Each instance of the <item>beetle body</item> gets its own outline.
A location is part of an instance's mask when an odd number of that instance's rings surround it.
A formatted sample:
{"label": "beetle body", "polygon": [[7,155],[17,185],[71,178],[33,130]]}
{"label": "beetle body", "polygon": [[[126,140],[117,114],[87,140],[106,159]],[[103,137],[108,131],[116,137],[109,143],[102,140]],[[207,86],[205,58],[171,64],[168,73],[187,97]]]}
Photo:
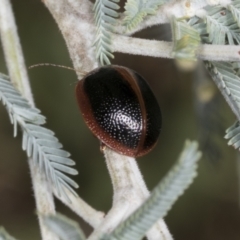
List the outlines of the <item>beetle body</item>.
{"label": "beetle body", "polygon": [[119,153],[133,157],[139,157],[149,152],[156,144],[161,128],[161,113],[157,101],[145,80],[136,72],[128,68],[114,65],[97,68],[85,76],[76,86],[76,95],[79,107],[82,113],[84,119],[87,125],[93,133],[104,144]]}

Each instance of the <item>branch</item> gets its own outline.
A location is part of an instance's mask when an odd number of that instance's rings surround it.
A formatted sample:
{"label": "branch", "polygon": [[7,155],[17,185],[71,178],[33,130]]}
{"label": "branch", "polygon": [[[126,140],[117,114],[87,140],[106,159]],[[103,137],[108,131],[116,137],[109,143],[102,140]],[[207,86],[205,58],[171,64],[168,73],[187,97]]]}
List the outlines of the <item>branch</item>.
{"label": "branch", "polygon": [[74,212],[84,220],[91,225],[94,229],[98,227],[102,222],[104,218],[104,213],[99,211],[97,211],[89,205],[79,197],[76,197],[72,192],[65,188],[64,190],[67,194],[71,202],[71,203],[65,200],[67,199],[63,197],[58,198]]}
{"label": "branch", "polygon": [[[67,45],[68,49],[79,79],[81,79],[84,72],[90,71],[98,66],[92,46],[92,44],[95,34],[93,26],[92,9],[92,5],[90,1],[84,0],[86,1],[48,0],[43,1],[49,10],[56,21],[62,33]],[[65,189],[72,203],[67,202],[64,198],[60,198],[61,201],[87,222],[95,229],[102,221],[104,213],[98,211],[94,209],[85,202],[80,198],[75,196],[69,191]],[[56,198],[58,196],[55,194]]]}
{"label": "branch", "polygon": [[94,49],[92,45],[95,39],[95,29],[94,24],[93,14],[92,10],[93,6],[91,2],[87,0],[81,0],[77,1],[73,0],[43,0],[44,3],[54,18],[58,26],[61,31],[67,45],[68,50],[77,74],[80,80],[83,76],[83,72],[88,72],[97,67],[98,67],[98,62],[96,61]]}
{"label": "branch", "polygon": [[[104,220],[97,230],[96,229],[90,237],[89,240],[94,240],[98,239],[104,233],[108,233],[115,229],[117,225],[125,219],[142,204],[145,199],[150,195],[145,183],[134,158],[129,157],[121,155],[113,151],[106,147],[104,150],[104,154],[106,159],[106,163],[109,171],[113,186],[114,193],[113,200],[113,205],[111,209],[106,216]],[[147,235],[148,239],[153,240],[153,239],[164,240],[172,240],[171,234],[170,234],[166,225],[163,220],[159,220],[148,232]]]}
{"label": "branch", "polygon": [[[143,39],[131,37],[126,36],[114,35],[113,40],[113,51],[116,52],[139,55],[154,57],[173,58],[172,52],[173,50],[173,43],[171,42]],[[205,44],[201,45],[197,51],[197,57],[204,60],[215,61],[240,61],[240,47],[236,45],[211,45]]]}
{"label": "branch", "polygon": [[[168,173],[157,185],[153,190],[150,196],[139,208],[124,221],[119,224],[109,235],[105,234],[102,239],[107,240],[125,240],[142,239],[148,229],[160,218],[165,216],[172,206],[176,201],[184,192],[189,186],[193,181],[197,174],[196,170],[198,165],[197,163],[201,156],[201,152],[198,151],[198,146],[197,142],[192,142],[187,140],[177,162],[171,169]],[[163,234],[162,236],[152,235],[153,239],[168,239],[168,237]]]}
{"label": "branch", "polygon": [[[19,39],[15,22],[14,17],[10,3],[8,0],[0,0],[0,31],[4,54],[8,69],[11,80],[16,87],[22,94],[26,98],[28,99],[32,106],[34,106],[31,90],[24,61],[24,59]],[[55,213],[55,208],[52,193],[45,176],[42,175],[37,167],[35,167],[31,158],[30,157],[29,162],[30,171],[32,180],[36,204],[37,212],[40,212],[42,214],[51,214]],[[42,237],[45,240],[55,240],[59,239],[45,227],[42,221],[42,217],[39,216],[39,220]]]}

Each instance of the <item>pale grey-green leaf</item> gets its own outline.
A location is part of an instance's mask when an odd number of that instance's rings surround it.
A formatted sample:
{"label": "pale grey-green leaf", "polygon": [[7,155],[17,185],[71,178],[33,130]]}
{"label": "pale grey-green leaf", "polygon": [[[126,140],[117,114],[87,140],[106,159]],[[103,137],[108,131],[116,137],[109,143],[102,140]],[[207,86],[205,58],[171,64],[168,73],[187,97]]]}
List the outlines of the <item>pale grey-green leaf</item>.
{"label": "pale grey-green leaf", "polygon": [[172,20],[172,24],[173,38],[174,46],[172,54],[175,58],[179,60],[190,61],[195,61],[198,59],[197,58],[196,54],[201,41],[200,35],[198,31],[194,28],[189,25],[186,20],[180,19],[176,19],[174,16]]}
{"label": "pale grey-green leaf", "polygon": [[[71,187],[64,179],[60,178],[59,179],[60,184],[61,182],[60,188],[62,188],[62,186],[63,186],[69,190],[74,196],[78,197],[78,194],[74,191],[73,187],[72,189]],[[67,196],[69,195],[64,190],[64,188],[62,192]],[[69,197],[70,203],[71,201]]]}
{"label": "pale grey-green leaf", "polygon": [[72,168],[65,166],[65,165],[54,162],[53,163],[52,161],[51,166],[56,169],[62,171],[60,172],[64,172],[72,175],[77,175],[78,173],[78,171]]}
{"label": "pale grey-green leaf", "polygon": [[[208,43],[225,45],[227,43],[231,45],[240,43],[240,30],[231,12],[227,9],[221,6],[210,6],[206,8],[207,15],[203,16],[203,20],[204,20],[206,24],[206,28],[208,35],[207,41]],[[193,25],[197,30],[196,20]]]}
{"label": "pale grey-green leaf", "polygon": [[32,122],[36,124],[43,124],[47,121],[45,121],[45,117],[35,112],[31,111],[31,109],[29,108],[24,108],[17,106],[13,106],[14,110],[15,113],[23,118],[24,120],[28,122]]}
{"label": "pale grey-green leaf", "polygon": [[48,159],[54,162],[56,162],[66,165],[71,166],[75,165],[75,162],[72,160],[66,157],[62,157],[54,155],[46,154],[48,155],[46,155]]}
{"label": "pale grey-green leaf", "polygon": [[45,133],[49,135],[50,133],[50,135],[54,135],[54,132],[46,128],[36,125],[28,123],[26,125],[28,129],[31,129],[29,130],[40,132]]}
{"label": "pale grey-green leaf", "polygon": [[45,123],[45,117],[40,114],[40,110],[36,108],[32,108],[30,104],[21,96],[19,92],[15,90],[11,83],[6,76],[0,73],[0,99],[6,107],[12,124],[14,125],[14,137],[17,133],[17,124],[19,124],[23,130],[22,147],[27,153],[27,155],[33,159],[35,165],[37,165],[42,172],[46,174],[48,180],[55,188],[58,194],[66,197],[66,201],[70,201],[64,190],[64,186],[76,195],[76,192],[70,187],[77,187],[77,184],[63,173],[59,173],[59,170],[71,174],[77,174],[76,170],[65,165],[73,166],[75,163],[73,160],[68,158],[71,154],[61,149],[62,145],[54,135],[54,132],[38,125]]}
{"label": "pale grey-green leaf", "polygon": [[22,149],[25,150],[27,149],[28,135],[26,131],[24,131],[23,134],[22,145]]}
{"label": "pale grey-green leaf", "polygon": [[44,146],[42,148],[42,152],[43,150],[46,154],[47,153],[55,155],[62,157],[66,157],[66,158],[70,156],[70,153],[64,150],[60,149],[52,148]]}
{"label": "pale grey-green leaf", "polygon": [[113,9],[117,10],[121,7],[119,5],[108,0],[103,0],[103,4],[107,7],[111,9]]}
{"label": "pale grey-green leaf", "polygon": [[116,22],[116,19],[119,15],[117,11],[119,8],[118,4],[115,3],[119,1],[107,0],[96,0],[96,1],[93,8],[94,12],[94,17],[96,28],[97,26],[95,40],[93,44],[95,46],[96,50],[96,58],[100,60],[101,65],[110,64],[110,62],[109,57],[113,57],[112,51],[111,48],[111,36],[114,29],[113,25],[114,26]]}
{"label": "pale grey-green leaf", "polygon": [[236,122],[230,127],[226,130],[226,134],[225,137],[226,139],[231,138],[238,133],[239,130],[240,132],[240,126],[238,121]]}
{"label": "pale grey-green leaf", "polygon": [[32,155],[33,143],[33,138],[31,137],[28,138],[27,149],[26,149],[28,157],[30,157]]}
{"label": "pale grey-green leaf", "polygon": [[61,172],[56,170],[55,173],[56,171],[56,175],[62,179],[70,185],[74,187],[74,188],[78,188],[79,186],[77,183],[67,176]]}
{"label": "pale grey-green leaf", "polygon": [[86,239],[84,234],[83,232],[76,222],[58,213],[59,214],[47,216],[42,216],[43,218],[44,224],[53,232],[63,240],[84,240]]}
{"label": "pale grey-green leaf", "polygon": [[219,81],[219,86],[226,90],[227,94],[235,101],[238,108],[240,107],[240,78],[236,73],[231,63],[223,62],[206,62],[205,64],[211,76]]}
{"label": "pale grey-green leaf", "polygon": [[[103,12],[106,14],[111,15],[109,16],[113,16],[110,18],[108,20],[110,21],[108,21],[105,19],[103,18],[105,21],[110,22],[111,24],[112,18],[113,17],[116,17],[115,18],[119,16],[119,14],[114,10],[112,10],[108,8],[104,8]],[[114,19],[114,24],[116,21],[116,19]]]}
{"label": "pale grey-green leaf", "polygon": [[123,21],[127,31],[130,30],[134,29],[144,18],[145,17],[150,14],[155,14],[158,7],[159,7],[163,4],[169,0],[150,0],[146,1],[138,0],[128,0],[125,4],[124,8],[125,8],[124,16],[125,14],[125,16]]}
{"label": "pale grey-green leaf", "polygon": [[31,135],[32,135],[37,138],[45,139],[58,142],[58,139],[51,134],[46,133],[37,131],[32,130],[34,131],[31,131]]}
{"label": "pale grey-green leaf", "polygon": [[15,98],[19,99],[20,96],[21,98],[21,96],[18,92],[14,91],[12,92],[5,92],[4,95],[8,98]]}
{"label": "pale grey-green leaf", "polygon": [[240,126],[238,121],[234,123],[231,127],[226,130],[226,132],[225,139],[229,139],[228,144],[228,145],[232,145],[235,149],[239,149],[240,145]]}
{"label": "pale grey-green leaf", "polygon": [[62,148],[62,144],[59,142],[49,140],[43,139],[36,139],[36,142],[40,145],[41,145],[53,148]]}
{"label": "pale grey-green leaf", "polygon": [[228,6],[228,8],[231,12],[234,18],[234,19],[237,23],[240,28],[240,1],[238,0],[234,1],[232,1]]}
{"label": "pale grey-green leaf", "polygon": [[3,227],[0,227],[0,240],[15,240],[17,239],[13,237],[8,233],[7,232]]}
{"label": "pale grey-green leaf", "polygon": [[0,73],[0,78],[2,78],[4,80],[9,80],[10,79],[9,76],[2,73]]}

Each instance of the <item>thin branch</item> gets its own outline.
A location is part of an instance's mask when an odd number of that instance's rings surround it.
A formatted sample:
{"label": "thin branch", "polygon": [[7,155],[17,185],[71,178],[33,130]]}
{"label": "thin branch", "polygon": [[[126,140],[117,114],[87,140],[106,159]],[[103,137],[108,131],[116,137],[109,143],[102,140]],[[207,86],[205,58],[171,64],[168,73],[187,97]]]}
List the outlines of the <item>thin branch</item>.
{"label": "thin branch", "polygon": [[[0,0],[0,31],[3,48],[4,53],[10,77],[11,80],[18,90],[28,99],[30,103],[34,106],[31,90],[24,61],[24,59],[21,47],[19,38],[17,33],[17,29],[14,18],[10,2],[7,0]],[[37,167],[33,163],[32,159],[29,159],[29,165],[36,203],[37,211],[44,215],[45,214],[55,214],[55,208],[52,193],[48,183],[45,176],[43,176]],[[40,216],[39,217],[40,227],[43,240],[55,240],[59,239],[51,232],[45,227]]]}
{"label": "thin branch", "polygon": [[67,45],[68,50],[77,74],[80,80],[83,76],[83,72],[88,72],[97,67],[98,67],[98,63],[95,57],[94,47],[92,45],[95,39],[95,29],[94,25],[93,12],[92,10],[93,6],[91,2],[87,0],[81,0],[77,1],[73,0],[44,0],[43,2],[51,13],[57,23],[59,28],[61,31]]}
{"label": "thin branch", "polygon": [[58,213],[55,215],[44,216],[43,215],[45,224],[57,235],[63,240],[86,240],[86,239],[85,235],[80,227],[77,222],[69,218],[64,215]]}
{"label": "thin branch", "polygon": [[[154,57],[169,58],[173,58],[172,52],[173,50],[173,43],[171,42],[143,39],[131,37],[126,36],[114,35],[113,40],[113,51],[116,52],[146,56]],[[197,52],[197,57],[204,60],[217,61],[240,61],[240,47],[236,45],[211,45],[205,44],[200,46]]]}
{"label": "thin branch", "polygon": [[30,86],[28,80],[27,71],[25,67],[24,59],[19,39],[17,32],[17,26],[16,26],[10,2],[7,0],[0,0],[0,23],[1,39],[9,74],[11,80],[15,86],[24,96],[28,98],[29,102],[33,105],[33,99]]}
{"label": "thin branch", "polygon": [[60,197],[59,199],[74,212],[84,220],[91,225],[94,229],[98,227],[102,223],[105,214],[103,212],[97,211],[89,205],[79,197],[77,197],[70,191],[66,188],[64,190],[71,201],[71,203],[67,201],[66,200],[64,197]]}
{"label": "thin branch", "polygon": [[227,61],[225,62],[232,61],[239,61],[240,59],[240,46],[234,45],[213,45],[203,44],[205,45],[201,45],[199,51],[198,49],[197,55],[200,59],[204,60],[215,61]]}
{"label": "thin branch", "polygon": [[[125,219],[135,210],[136,210],[149,195],[147,188],[134,158],[129,157],[121,155],[113,151],[106,147],[104,151],[105,158],[112,182],[114,191],[113,201],[113,205],[111,209],[106,216],[104,220],[97,230],[96,229],[90,237],[89,240],[93,240],[98,239],[103,233],[107,233],[112,231],[117,225]],[[148,232],[146,235],[151,240],[155,239],[162,240],[172,240],[171,234],[170,234],[166,225],[163,220],[159,220]]]}
{"label": "thin branch", "polygon": [[112,41],[112,47],[114,52],[119,52],[129,54],[139,55],[146,56],[157,57],[168,58],[172,58],[173,43],[171,42],[152,40],[143,39],[130,37],[126,36],[114,35]]}

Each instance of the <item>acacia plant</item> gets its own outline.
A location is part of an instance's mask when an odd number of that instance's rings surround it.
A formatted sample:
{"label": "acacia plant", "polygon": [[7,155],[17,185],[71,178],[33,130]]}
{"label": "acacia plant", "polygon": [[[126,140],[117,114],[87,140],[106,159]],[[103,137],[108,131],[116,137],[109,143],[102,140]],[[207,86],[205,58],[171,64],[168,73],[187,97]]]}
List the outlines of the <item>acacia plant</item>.
{"label": "acacia plant", "polygon": [[[0,73],[0,99],[5,106],[14,128],[14,137],[18,134],[17,126],[20,126],[22,134],[22,147],[26,152],[29,158],[29,165],[34,192],[42,239],[46,240],[63,239],[86,239],[82,230],[75,222],[55,212],[53,196],[58,198],[94,228],[88,239],[114,239],[135,240],[140,239],[144,236],[151,240],[168,240],[173,239],[163,219],[173,204],[191,183],[196,175],[197,162],[201,155],[197,148],[197,142],[187,140],[177,162],[150,194],[142,177],[134,158],[125,156],[115,152],[107,147],[103,149],[107,167],[111,178],[114,192],[112,207],[107,213],[99,212],[82,200],[75,190],[79,185],[67,175],[73,175],[78,173],[73,167],[74,161],[69,158],[70,154],[64,150],[52,131],[44,127],[45,118],[35,106],[33,99],[12,9],[9,0],[0,0],[0,30],[2,46],[8,70],[7,74]],[[130,0],[124,3],[124,12],[119,11],[119,0],[96,0],[94,4],[88,0],[42,0],[54,18],[64,38],[77,75],[79,79],[83,78],[84,74],[100,66],[108,65],[116,52],[147,56],[166,58],[174,58],[180,63],[187,63],[193,66],[198,59],[202,59],[213,80],[236,116],[237,120],[227,131],[226,138],[230,139],[229,143],[236,148],[240,147],[239,133],[240,105],[239,47],[240,37],[240,0]],[[165,23],[170,23],[172,30],[172,42],[159,41],[130,37],[136,32],[148,27]],[[2,228],[0,232],[0,239],[14,239]]]}

